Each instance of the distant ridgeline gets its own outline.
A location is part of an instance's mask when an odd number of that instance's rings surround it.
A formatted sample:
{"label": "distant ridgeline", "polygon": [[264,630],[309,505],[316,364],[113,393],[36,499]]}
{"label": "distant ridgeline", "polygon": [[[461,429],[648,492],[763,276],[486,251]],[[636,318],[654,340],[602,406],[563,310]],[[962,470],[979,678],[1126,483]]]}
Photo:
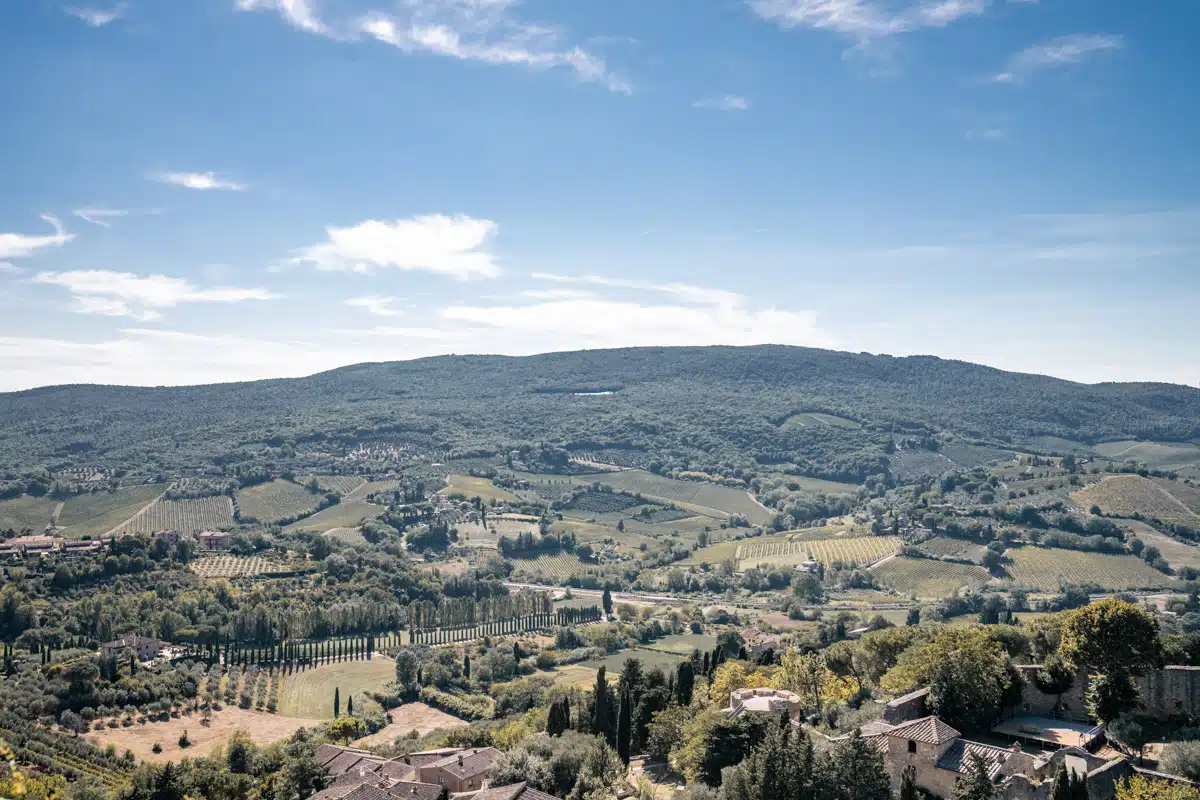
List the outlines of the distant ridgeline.
{"label": "distant ridgeline", "polygon": [[[859,483],[918,460],[919,448],[946,444],[929,460],[937,472],[1012,448],[1051,451],[1124,440],[1187,443],[1200,439],[1200,389],[1164,384],[1082,384],[924,356],[901,358],[779,346],[644,348],[547,354],[527,357],[448,356],[401,362],[356,365],[304,378],[177,388],[131,388],[85,385],[53,387],[0,395],[0,462],[11,470],[56,469],[122,470],[149,464],[166,473],[203,470],[227,474],[268,455],[271,473],[324,460],[371,458],[373,452],[420,454],[429,464],[463,456],[500,457],[521,447],[547,443],[568,452],[626,447],[661,457],[661,468],[751,476],[766,464],[788,473]],[[988,452],[960,453],[956,448],[988,445]]]}

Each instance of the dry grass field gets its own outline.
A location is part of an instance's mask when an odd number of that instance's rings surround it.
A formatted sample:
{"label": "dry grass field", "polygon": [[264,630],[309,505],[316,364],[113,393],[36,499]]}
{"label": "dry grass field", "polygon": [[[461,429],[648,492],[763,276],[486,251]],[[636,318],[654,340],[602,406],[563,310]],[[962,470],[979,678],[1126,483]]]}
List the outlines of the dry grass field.
{"label": "dry grass field", "polygon": [[674,480],[640,470],[623,471],[584,476],[588,482],[593,481],[619,489],[640,494],[649,499],[675,505],[702,515],[726,518],[735,513],[745,515],[752,524],[764,524],[770,521],[772,513],[759,504],[749,493],[743,490],[701,482]]}
{"label": "dry grass field", "polygon": [[439,493],[449,496],[459,495],[468,500],[478,497],[487,502],[494,500],[498,502],[515,502],[519,500],[517,496],[508,490],[495,486],[489,479],[462,475],[448,475],[447,480],[448,486]]}
{"label": "dry grass field", "polygon": [[468,727],[468,722],[422,703],[417,702],[406,704],[392,710],[388,714],[392,721],[384,728],[375,733],[354,742],[353,746],[361,748],[391,744],[398,738],[406,736],[415,731],[419,737],[433,730]]}
{"label": "dry grass field", "polygon": [[[159,763],[210,754],[215,746],[222,745],[237,731],[242,731],[257,744],[266,745],[288,737],[297,730],[314,725],[318,721],[311,719],[301,719],[225,706],[213,715],[209,726],[201,726],[199,714],[186,715],[163,722],[148,722],[143,725],[136,724],[127,728],[109,728],[87,734],[87,738],[102,749],[111,742],[121,751],[132,750],[137,759]],[[187,748],[181,748],[177,742],[185,729],[192,744]],[[153,746],[157,743],[162,746],[162,753],[153,753]]]}
{"label": "dry grass field", "polygon": [[35,534],[41,534],[52,521],[58,502],[48,497],[34,497],[26,495],[19,497],[0,501],[0,530],[11,529],[19,533],[27,529]]}
{"label": "dry grass field", "polygon": [[1134,520],[1123,520],[1121,524],[1146,544],[1157,548],[1173,569],[1185,567],[1200,569],[1200,546],[1161,533],[1145,523]]}

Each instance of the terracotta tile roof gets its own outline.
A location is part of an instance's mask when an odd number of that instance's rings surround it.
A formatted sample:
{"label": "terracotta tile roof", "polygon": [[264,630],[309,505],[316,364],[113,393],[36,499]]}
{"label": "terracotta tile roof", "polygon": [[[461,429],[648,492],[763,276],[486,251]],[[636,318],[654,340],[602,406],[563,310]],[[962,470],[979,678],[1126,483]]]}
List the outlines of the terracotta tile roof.
{"label": "terracotta tile roof", "polygon": [[413,781],[398,781],[393,783],[388,783],[384,787],[388,793],[397,798],[412,800],[439,800],[443,786]]}
{"label": "terracotta tile roof", "polygon": [[890,730],[886,735],[932,744],[941,744],[960,737],[959,732],[936,717],[931,716],[925,718],[901,724]]}
{"label": "terracotta tile roof", "polygon": [[377,769],[385,762],[381,759],[355,752],[344,752],[325,765],[330,775],[335,777],[349,772],[357,767],[365,767],[370,771]]}
{"label": "terracotta tile roof", "polygon": [[316,749],[315,754],[316,760],[324,767],[340,755],[347,752],[359,754],[361,756],[367,756],[372,754],[369,751],[357,748],[343,747],[330,744],[322,744]]}
{"label": "terracotta tile roof", "polygon": [[466,793],[457,793],[452,795],[453,800],[558,800],[558,798],[530,787],[524,782],[501,787],[494,787]]}
{"label": "terracotta tile roof", "polygon": [[430,765],[442,760],[448,756],[457,754],[463,752],[463,748],[442,748],[440,749],[416,752],[398,757],[395,761],[402,762],[417,767],[422,767]]}
{"label": "terracotta tile roof", "polygon": [[387,762],[380,766],[376,773],[390,779],[404,781],[412,780],[416,778],[418,773],[417,766],[407,764],[400,760],[393,760]]}
{"label": "terracotta tile roof", "polygon": [[938,768],[958,773],[966,774],[973,756],[980,756],[988,763],[988,776],[995,778],[1006,760],[1013,752],[1008,749],[959,739],[952,744],[938,760],[936,764]]}
{"label": "terracotta tile roof", "polygon": [[478,775],[490,768],[495,759],[499,757],[500,753],[497,749],[489,747],[466,750],[446,757],[429,765],[427,767],[442,769],[460,779],[464,779]]}

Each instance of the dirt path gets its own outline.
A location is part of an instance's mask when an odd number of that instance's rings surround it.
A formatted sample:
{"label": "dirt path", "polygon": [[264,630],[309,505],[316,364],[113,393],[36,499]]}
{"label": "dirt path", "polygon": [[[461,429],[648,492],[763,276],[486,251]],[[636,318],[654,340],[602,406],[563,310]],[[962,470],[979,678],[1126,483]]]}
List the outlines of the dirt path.
{"label": "dirt path", "polygon": [[116,535],[116,532],[129,523],[141,517],[152,507],[165,497],[165,490],[140,509],[133,515],[116,526],[98,538],[108,538]]}
{"label": "dirt path", "polygon": [[58,528],[58,520],[65,506],[65,501],[57,503],[57,504],[52,514],[50,526],[54,528]]}

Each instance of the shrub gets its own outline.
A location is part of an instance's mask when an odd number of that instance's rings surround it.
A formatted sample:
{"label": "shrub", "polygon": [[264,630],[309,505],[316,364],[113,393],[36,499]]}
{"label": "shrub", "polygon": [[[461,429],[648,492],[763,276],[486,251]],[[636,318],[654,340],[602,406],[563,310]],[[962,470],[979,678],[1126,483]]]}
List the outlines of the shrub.
{"label": "shrub", "polygon": [[178,743],[179,747],[184,748],[190,747],[192,743],[188,735],[187,729],[184,729],[179,738]]}
{"label": "shrub", "polygon": [[161,743],[155,742],[152,746],[152,752],[156,754],[161,753],[163,750]]}

